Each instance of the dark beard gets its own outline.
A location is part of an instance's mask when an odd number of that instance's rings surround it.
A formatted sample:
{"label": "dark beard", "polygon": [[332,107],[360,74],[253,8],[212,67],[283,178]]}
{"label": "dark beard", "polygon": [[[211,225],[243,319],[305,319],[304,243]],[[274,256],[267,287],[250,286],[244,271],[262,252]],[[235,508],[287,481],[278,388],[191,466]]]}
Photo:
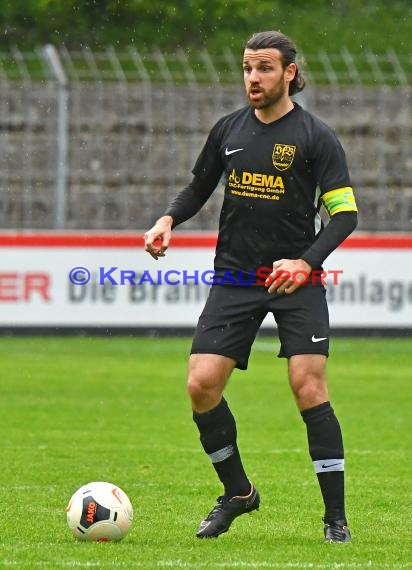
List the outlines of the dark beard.
{"label": "dark beard", "polygon": [[250,105],[254,108],[257,109],[264,109],[272,106],[276,104],[280,100],[284,97],[287,88],[285,87],[283,88],[277,90],[277,91],[267,98],[262,100],[261,102],[253,102],[249,100]]}

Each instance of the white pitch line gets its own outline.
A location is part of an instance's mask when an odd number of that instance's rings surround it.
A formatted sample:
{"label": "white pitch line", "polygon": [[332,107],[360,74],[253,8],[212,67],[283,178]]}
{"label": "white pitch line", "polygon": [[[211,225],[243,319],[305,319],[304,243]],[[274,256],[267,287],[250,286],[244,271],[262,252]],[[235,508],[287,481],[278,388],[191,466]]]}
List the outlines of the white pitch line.
{"label": "white pitch line", "polygon": [[[400,563],[376,563],[371,560],[363,562],[322,563],[298,562],[246,561],[210,562],[187,562],[180,560],[162,560],[150,562],[146,561],[130,561],[126,562],[112,561],[90,561],[84,562],[76,560],[69,560],[63,561],[53,561],[53,567],[86,568],[143,568],[147,569],[152,568],[191,568],[195,569],[202,568],[212,569],[226,568],[245,569],[266,568],[270,569],[327,570],[377,569],[406,569],[412,567],[412,562]],[[0,561],[0,566],[16,566],[19,562],[11,560]],[[30,566],[43,567],[50,567],[48,562],[40,562],[31,561]]]}
{"label": "white pitch line", "polygon": [[379,563],[374,563],[369,560],[368,562],[340,563],[312,563],[290,562],[272,562],[268,561],[246,562],[242,561],[236,562],[204,563],[194,563],[178,561],[160,561],[156,564],[161,567],[182,568],[266,568],[283,569],[287,568],[306,569],[318,569],[337,570],[351,568],[359,568],[363,569],[368,568],[407,568],[412,566],[412,563],[397,563],[393,564]]}

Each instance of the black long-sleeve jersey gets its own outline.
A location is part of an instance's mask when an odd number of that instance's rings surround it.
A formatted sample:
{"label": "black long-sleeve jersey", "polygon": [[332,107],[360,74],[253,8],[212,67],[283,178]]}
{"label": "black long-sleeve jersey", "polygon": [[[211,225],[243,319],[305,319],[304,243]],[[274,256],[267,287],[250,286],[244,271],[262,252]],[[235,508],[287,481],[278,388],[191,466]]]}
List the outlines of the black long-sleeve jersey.
{"label": "black long-sleeve jersey", "polygon": [[[220,216],[219,233],[215,259],[216,276],[221,276],[228,271],[248,275],[262,267],[272,267],[273,261],[283,258],[292,259],[303,258],[314,268],[319,267],[323,260],[356,226],[356,207],[344,152],[340,143],[332,130],[320,120],[295,103],[292,110],[274,122],[266,124],[256,118],[253,107],[246,107],[222,118],[213,127],[193,169],[194,183],[180,193],[164,214],[173,216],[175,226],[197,212],[216,187],[223,174],[225,178],[225,194]],[[335,217],[337,224],[330,223],[324,231],[319,211],[322,202],[332,219],[336,214],[351,213]],[[323,232],[326,239],[329,226],[329,244],[325,239],[317,241]]]}

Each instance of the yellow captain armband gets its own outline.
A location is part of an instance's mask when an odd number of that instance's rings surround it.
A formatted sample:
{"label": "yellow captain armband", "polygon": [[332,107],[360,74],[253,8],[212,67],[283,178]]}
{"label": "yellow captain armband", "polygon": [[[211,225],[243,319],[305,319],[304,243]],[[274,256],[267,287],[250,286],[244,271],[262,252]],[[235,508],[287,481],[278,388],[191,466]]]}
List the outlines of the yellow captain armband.
{"label": "yellow captain armband", "polygon": [[358,212],[353,191],[351,187],[344,187],[342,188],[334,189],[322,195],[321,198],[322,202],[330,217],[340,212],[351,212],[349,211]]}

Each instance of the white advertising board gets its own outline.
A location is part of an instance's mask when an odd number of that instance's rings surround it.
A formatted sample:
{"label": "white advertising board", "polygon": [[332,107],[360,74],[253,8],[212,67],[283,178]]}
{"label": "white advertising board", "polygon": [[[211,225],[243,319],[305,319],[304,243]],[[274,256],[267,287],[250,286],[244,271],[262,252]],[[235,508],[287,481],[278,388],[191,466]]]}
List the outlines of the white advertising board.
{"label": "white advertising board", "polygon": [[[0,327],[98,327],[194,327],[205,302],[212,278],[215,236],[201,234],[176,234],[166,257],[155,262],[142,248],[142,236],[119,234],[0,234]],[[357,328],[412,328],[412,236],[355,235],[347,240],[324,264],[332,327]],[[265,321],[264,326],[273,325],[273,318]]]}

